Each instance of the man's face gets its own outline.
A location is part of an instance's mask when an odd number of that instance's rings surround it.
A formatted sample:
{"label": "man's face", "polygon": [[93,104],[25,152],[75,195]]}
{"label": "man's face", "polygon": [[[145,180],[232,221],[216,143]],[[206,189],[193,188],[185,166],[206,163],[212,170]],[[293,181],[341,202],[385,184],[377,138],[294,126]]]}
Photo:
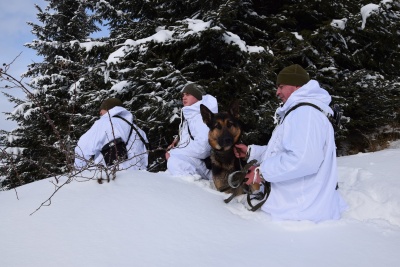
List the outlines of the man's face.
{"label": "man's face", "polygon": [[277,88],[276,95],[281,99],[284,104],[287,100],[291,95],[291,94],[299,88],[300,88],[299,86],[295,86],[289,85],[281,84],[277,86]]}
{"label": "man's face", "polygon": [[192,95],[190,94],[184,93],[183,92],[182,97],[183,106],[190,106],[195,103],[199,101],[199,100]]}

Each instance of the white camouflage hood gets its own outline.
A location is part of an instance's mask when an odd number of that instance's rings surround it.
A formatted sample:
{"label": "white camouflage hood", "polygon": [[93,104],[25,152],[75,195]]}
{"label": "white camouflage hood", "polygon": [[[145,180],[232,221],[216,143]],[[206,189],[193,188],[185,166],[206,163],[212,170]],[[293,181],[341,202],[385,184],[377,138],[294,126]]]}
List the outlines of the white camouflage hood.
{"label": "white camouflage hood", "polygon": [[320,87],[319,83],[315,80],[311,80],[306,84],[302,86],[302,87],[295,91],[291,95],[283,106],[277,109],[276,114],[281,118],[283,118],[285,114],[290,108],[299,103],[304,102],[311,103],[316,105],[321,108],[324,112],[333,115],[333,110],[329,106],[331,101],[331,97],[328,92],[324,89]]}

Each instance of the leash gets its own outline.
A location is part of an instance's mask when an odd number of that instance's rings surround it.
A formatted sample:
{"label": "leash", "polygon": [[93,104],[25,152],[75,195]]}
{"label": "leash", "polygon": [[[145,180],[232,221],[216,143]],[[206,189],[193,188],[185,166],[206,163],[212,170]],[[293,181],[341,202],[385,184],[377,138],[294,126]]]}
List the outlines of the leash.
{"label": "leash", "polygon": [[[234,198],[242,193],[243,185],[247,180],[246,176],[250,168],[258,162],[256,160],[252,160],[245,165],[241,170],[233,172],[234,173],[229,174],[228,179],[228,183],[230,187],[233,191],[230,197],[224,200],[225,203],[228,203]],[[247,190],[247,202],[250,207],[250,211],[255,211],[259,209],[267,200],[270,193],[271,189],[270,183],[263,179],[261,183],[263,187],[263,191],[259,191],[256,195],[251,193],[250,189]],[[251,201],[255,199],[259,201],[256,205],[253,205]]]}
{"label": "leash", "polygon": [[[250,207],[251,207],[250,211],[254,211],[253,212],[259,209],[265,203],[268,198],[271,191],[271,187],[270,183],[264,180],[261,182],[264,188],[263,192],[258,192],[257,194],[253,195],[255,197],[251,198],[251,194],[248,193],[247,196],[247,201]],[[255,205],[253,205],[250,201],[254,199],[261,201]]]}
{"label": "leash", "polygon": [[233,189],[233,191],[230,197],[224,200],[225,203],[228,203],[234,198],[242,193],[242,189],[244,189],[242,185],[246,182],[245,177],[248,172],[249,168],[254,165],[257,161],[256,160],[252,160],[244,166],[241,170],[237,171],[234,172],[228,175],[228,186],[222,190],[219,191],[223,192],[229,189]]}
{"label": "leash", "polygon": [[245,177],[247,174],[251,166],[252,166],[258,162],[255,160],[253,160],[249,162],[241,169],[242,170],[236,171],[228,175],[228,183],[231,188],[236,188],[238,187],[245,182]]}

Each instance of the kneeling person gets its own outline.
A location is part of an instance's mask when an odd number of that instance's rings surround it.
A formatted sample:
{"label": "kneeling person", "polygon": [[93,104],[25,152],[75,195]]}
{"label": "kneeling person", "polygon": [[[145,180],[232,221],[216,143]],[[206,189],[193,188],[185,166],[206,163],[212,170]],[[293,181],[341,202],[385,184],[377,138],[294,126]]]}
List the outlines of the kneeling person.
{"label": "kneeling person", "polygon": [[134,116],[127,110],[123,106],[121,100],[114,98],[110,98],[103,101],[100,107],[100,117],[86,133],[81,136],[75,149],[75,167],[80,168],[86,166],[90,159],[94,158],[94,164],[112,165],[114,162],[106,162],[102,153],[106,144],[115,144],[120,140],[126,144],[126,160],[118,160],[119,169],[124,169],[145,170],[148,163],[148,156],[146,147],[144,142],[147,142],[146,134],[133,123]]}
{"label": "kneeling person", "polygon": [[203,104],[209,108],[212,112],[217,113],[218,111],[218,106],[216,98],[205,93],[203,88],[199,85],[194,83],[186,85],[182,91],[182,97],[183,107],[181,111],[181,123],[179,127],[179,137],[169,146],[170,150],[165,155],[167,162],[168,171],[173,175],[199,175],[205,179],[212,179],[211,170],[207,169],[204,159],[210,156],[211,148],[208,141],[209,128],[203,121],[200,111],[200,104]]}

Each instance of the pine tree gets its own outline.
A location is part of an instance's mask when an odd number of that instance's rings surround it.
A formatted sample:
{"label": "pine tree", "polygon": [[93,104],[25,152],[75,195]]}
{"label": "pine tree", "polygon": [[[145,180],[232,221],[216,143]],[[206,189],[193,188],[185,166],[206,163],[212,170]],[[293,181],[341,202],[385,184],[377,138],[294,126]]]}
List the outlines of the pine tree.
{"label": "pine tree", "polygon": [[272,3],[272,1],[255,1],[262,8],[259,12],[267,17],[267,25],[265,29],[269,34],[273,51],[280,68],[296,62],[305,67],[314,79],[318,80],[324,88],[330,92],[333,98],[333,102],[341,104],[345,108],[344,114],[348,121],[345,125],[345,131],[340,132],[337,142],[340,148],[340,154],[347,154],[352,152],[365,151],[369,148],[371,138],[385,126],[396,125],[392,122],[399,121],[399,110],[396,103],[399,98],[399,93],[395,88],[398,83],[399,53],[398,47],[399,39],[399,2],[378,2],[367,18],[365,11],[371,9],[370,1],[342,1],[280,1]]}
{"label": "pine tree", "polygon": [[[277,105],[275,94],[275,82],[277,71],[294,62],[302,65],[333,95],[333,101],[345,107],[345,116],[351,120],[337,140],[341,142],[345,154],[352,146],[366,149],[366,144],[356,144],[353,139],[360,130],[365,135],[372,133],[378,128],[391,122],[383,116],[388,112],[392,115],[391,119],[398,118],[393,95],[396,91],[387,88],[398,78],[387,75],[380,69],[361,61],[359,57],[368,57],[372,47],[370,43],[378,44],[373,37],[377,30],[384,34],[383,27],[390,27],[390,38],[394,38],[389,49],[395,53],[398,34],[395,29],[398,24],[397,6],[385,4],[385,12],[380,12],[381,26],[369,32],[359,31],[362,20],[359,9],[368,3],[364,1],[351,2],[345,1],[196,1],[103,1],[97,7],[97,13],[110,25],[109,56],[104,65],[111,90],[103,92],[109,96],[120,97],[135,114],[139,122],[148,134],[154,146],[162,136],[169,142],[175,133],[180,115],[180,92],[185,83],[197,82],[205,86],[208,92],[218,98],[220,109],[227,109],[233,99],[242,99],[242,119],[246,125],[245,143],[266,144],[273,127],[272,117]],[[354,102],[352,97],[365,98],[366,102],[377,101],[375,109],[359,108],[364,101]],[[369,81],[368,77],[380,77],[390,82]],[[255,53],[250,52],[250,48],[263,48]],[[374,92],[365,94],[366,86]],[[199,25],[208,25],[197,32]],[[228,43],[235,38],[240,41]],[[380,62],[378,56],[373,62]],[[393,60],[392,67],[397,65]],[[375,119],[365,119],[370,116]]]}
{"label": "pine tree", "polygon": [[[227,110],[231,101],[241,99],[243,114],[252,113],[259,115],[242,117],[248,127],[246,136],[249,141],[259,140],[261,135],[270,134],[271,124],[265,119],[272,114],[276,103],[272,97],[266,102],[262,101],[265,96],[271,96],[272,91],[265,91],[263,87],[269,82],[263,79],[268,76],[269,63],[273,60],[269,52],[265,33],[257,27],[262,24],[262,18],[252,13],[250,1],[117,1],[119,2],[103,1],[98,7],[98,11],[108,23],[110,27],[110,47],[116,47],[106,62],[110,80],[113,85],[125,82],[122,91],[110,90],[108,95],[121,98],[127,107],[134,112],[140,125],[145,128],[153,146],[158,146],[161,138],[164,146],[172,140],[172,136],[176,134],[180,118],[181,99],[180,92],[186,83],[195,82],[203,85],[208,93],[217,97],[221,109]],[[254,130],[260,126],[262,130]],[[240,41],[235,43],[235,38]]]}
{"label": "pine tree", "polygon": [[2,183],[2,187],[11,188],[26,183],[65,172],[72,163],[73,158],[69,151],[76,138],[73,126],[76,115],[81,109],[77,102],[77,92],[81,80],[88,71],[84,55],[84,50],[79,43],[86,41],[87,36],[92,32],[97,30],[95,22],[87,13],[89,7],[85,1],[71,0],[64,1],[52,0],[44,11],[38,6],[38,19],[44,26],[29,23],[32,27],[32,31],[38,38],[26,46],[37,51],[38,55],[43,56],[43,62],[31,64],[25,76],[31,77],[30,88],[25,87],[26,99],[22,100],[10,98],[10,102],[15,102],[18,106],[13,113],[8,115],[18,123],[18,128],[8,134],[11,138],[7,145],[8,149],[19,148],[20,153],[8,158],[7,167],[2,167],[1,172],[6,178]]}
{"label": "pine tree", "polygon": [[[180,92],[186,83],[195,82],[203,85],[208,93],[217,97],[220,110],[227,110],[234,99],[241,99],[241,118],[245,124],[243,142],[266,145],[274,127],[272,118],[278,105],[276,95],[276,75],[282,68],[295,63],[302,65],[333,97],[333,101],[344,106],[345,128],[338,136],[338,144],[343,154],[368,150],[371,146],[371,139],[384,129],[400,123],[398,103],[399,97],[399,32],[400,4],[396,1],[377,1],[371,6],[369,1],[272,0],[184,1],[113,1],[71,1],[51,1],[48,10],[37,14],[45,26],[32,25],[39,39],[28,45],[44,56],[44,62],[31,65],[28,76],[33,77],[32,84],[34,95],[41,101],[9,99],[19,106],[10,116],[21,126],[4,140],[17,137],[8,145],[23,148],[30,161],[14,157],[16,169],[27,177],[40,177],[64,171],[60,166],[66,166],[59,155],[49,168],[53,170],[45,175],[33,165],[43,161],[61,143],[73,146],[80,135],[90,127],[96,117],[101,101],[109,97],[119,97],[135,115],[138,123],[147,133],[153,147],[166,146],[177,132],[181,105]],[[96,30],[95,22],[100,22],[109,28],[109,36],[98,40],[87,39],[88,34]],[[52,118],[56,132],[40,114],[40,107]],[[164,154],[151,154],[151,164],[162,160]],[[371,13],[360,10],[366,6]],[[9,169],[6,173],[10,178],[13,174]],[[164,165],[152,170],[163,170]],[[55,132],[62,133],[60,139]]]}

